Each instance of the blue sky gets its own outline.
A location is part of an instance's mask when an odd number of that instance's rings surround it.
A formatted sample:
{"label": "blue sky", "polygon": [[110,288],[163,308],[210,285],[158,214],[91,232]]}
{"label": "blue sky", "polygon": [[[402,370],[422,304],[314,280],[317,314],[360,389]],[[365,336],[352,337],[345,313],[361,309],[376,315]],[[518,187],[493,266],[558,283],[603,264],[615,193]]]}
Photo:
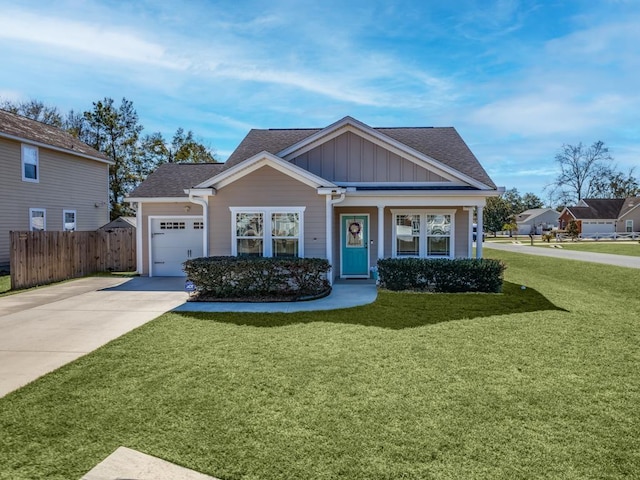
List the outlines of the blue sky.
{"label": "blue sky", "polygon": [[73,0],[45,2],[0,0],[0,98],[14,100],[37,99],[66,110],[90,110],[92,102],[107,97],[132,100],[147,134],[159,130],[169,137],[179,127],[191,130],[225,159],[251,128],[323,127],[349,114],[373,127],[410,126],[455,126],[498,185],[547,196],[543,189],[555,176],[554,156],[563,143],[605,141],[621,170],[640,164],[640,2],[636,0],[543,1],[490,0],[416,1],[339,0],[308,1],[300,0],[146,1]]}

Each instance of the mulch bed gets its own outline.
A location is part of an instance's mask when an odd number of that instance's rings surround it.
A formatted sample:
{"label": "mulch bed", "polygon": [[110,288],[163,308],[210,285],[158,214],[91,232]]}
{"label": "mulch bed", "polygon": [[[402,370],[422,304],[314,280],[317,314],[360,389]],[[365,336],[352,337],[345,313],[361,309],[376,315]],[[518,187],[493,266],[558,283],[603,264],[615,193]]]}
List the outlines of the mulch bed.
{"label": "mulch bed", "polygon": [[261,297],[252,296],[228,298],[222,298],[207,294],[206,292],[197,292],[189,297],[188,302],[231,302],[236,303],[240,302],[247,303],[289,302],[295,302],[315,300],[328,296],[331,292],[331,286],[325,291],[315,295],[309,295],[303,296],[296,294],[287,294],[267,296],[259,296]]}

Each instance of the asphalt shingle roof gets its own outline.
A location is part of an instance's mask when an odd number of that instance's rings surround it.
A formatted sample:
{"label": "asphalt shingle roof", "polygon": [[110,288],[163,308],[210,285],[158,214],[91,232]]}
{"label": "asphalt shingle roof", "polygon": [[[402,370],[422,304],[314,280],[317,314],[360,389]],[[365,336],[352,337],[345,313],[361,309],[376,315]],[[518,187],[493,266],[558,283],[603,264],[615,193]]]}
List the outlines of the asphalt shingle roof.
{"label": "asphalt shingle roof", "polygon": [[111,161],[106,155],[96,150],[62,129],[49,125],[0,109],[0,135],[4,134],[18,139],[40,143],[61,149],[72,155],[80,155],[90,157],[103,161]]}
{"label": "asphalt shingle roof", "polygon": [[191,188],[221,172],[226,165],[222,163],[190,164],[167,163],[160,166],[153,172],[135,189],[130,193],[129,197],[185,197],[184,189]]}
{"label": "asphalt shingle roof", "polygon": [[614,219],[619,217],[622,208],[625,203],[625,199],[583,199],[583,201],[587,206],[566,207],[576,219]]}
{"label": "asphalt shingle roof", "polygon": [[[494,183],[458,133],[453,127],[412,127],[408,128],[374,128],[374,130],[387,136],[462,173],[491,187],[496,188]],[[323,129],[252,129],[242,141],[226,162],[227,167],[237,164],[263,151],[275,154],[296,143],[322,130]]]}

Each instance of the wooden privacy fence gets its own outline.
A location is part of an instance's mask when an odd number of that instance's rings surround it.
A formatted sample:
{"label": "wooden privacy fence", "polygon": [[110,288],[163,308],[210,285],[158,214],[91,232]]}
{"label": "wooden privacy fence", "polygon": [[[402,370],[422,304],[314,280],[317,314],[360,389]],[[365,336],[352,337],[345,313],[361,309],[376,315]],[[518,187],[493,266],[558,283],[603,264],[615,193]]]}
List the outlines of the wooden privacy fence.
{"label": "wooden privacy fence", "polygon": [[10,263],[11,289],[25,288],[83,276],[98,272],[117,271],[136,271],[135,229],[127,228],[115,228],[107,230],[71,232],[48,231],[20,232],[10,232]]}

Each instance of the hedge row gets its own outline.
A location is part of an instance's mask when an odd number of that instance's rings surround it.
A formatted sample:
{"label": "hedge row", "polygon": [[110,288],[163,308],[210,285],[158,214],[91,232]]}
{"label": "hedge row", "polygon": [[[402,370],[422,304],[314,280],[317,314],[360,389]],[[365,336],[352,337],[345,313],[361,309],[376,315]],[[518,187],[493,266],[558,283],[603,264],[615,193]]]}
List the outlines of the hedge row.
{"label": "hedge row", "polygon": [[284,298],[291,299],[321,295],[331,289],[327,278],[330,266],[327,260],[315,258],[274,258],[252,257],[225,257],[206,257],[187,260],[183,265],[188,279],[194,283],[200,297],[233,299],[238,298],[248,299],[275,298]]}
{"label": "hedge row", "polygon": [[407,290],[450,293],[455,292],[478,292],[497,293],[502,291],[503,277],[505,266],[501,261],[490,259],[441,259],[398,258],[378,260],[379,285],[383,288],[396,291]]}

